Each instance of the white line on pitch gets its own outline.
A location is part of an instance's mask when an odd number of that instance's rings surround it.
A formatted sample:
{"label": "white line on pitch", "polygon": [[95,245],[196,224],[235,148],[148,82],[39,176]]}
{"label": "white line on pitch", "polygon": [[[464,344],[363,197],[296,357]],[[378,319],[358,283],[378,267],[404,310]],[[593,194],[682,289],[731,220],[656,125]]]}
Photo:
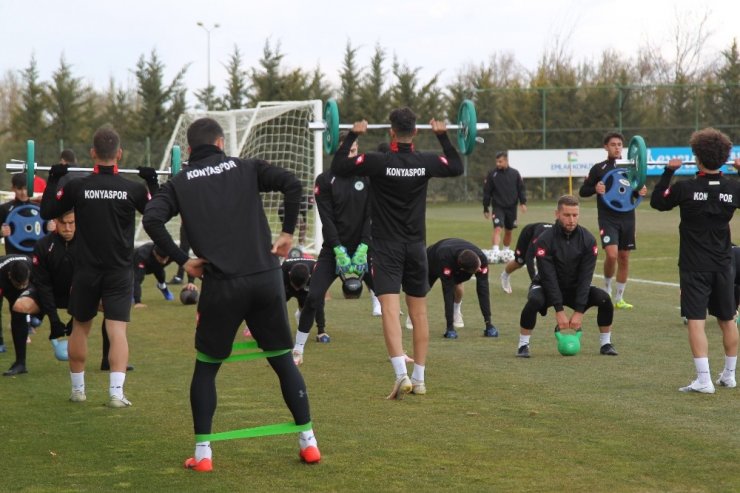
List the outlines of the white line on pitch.
{"label": "white line on pitch", "polygon": [[[681,286],[677,283],[665,282],[660,281],[646,280],[641,279],[629,278],[628,281],[630,282],[634,282],[655,285],[673,287],[679,288]],[[603,275],[596,275],[596,273],[593,277],[603,278]]]}

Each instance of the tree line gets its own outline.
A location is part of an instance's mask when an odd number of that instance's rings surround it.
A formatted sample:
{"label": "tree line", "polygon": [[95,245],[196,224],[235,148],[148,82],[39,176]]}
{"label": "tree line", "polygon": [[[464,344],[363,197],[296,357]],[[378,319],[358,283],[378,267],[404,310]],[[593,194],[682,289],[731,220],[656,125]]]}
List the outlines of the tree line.
{"label": "tree line", "polygon": [[[181,67],[170,81],[165,79],[165,63],[155,50],[140,56],[133,71],[134,87],[125,87],[113,79],[102,92],[74,74],[72,65],[62,56],[50,80],[41,80],[34,56],[24,69],[7,72],[0,81],[0,159],[24,158],[23,146],[28,137],[37,140],[37,162],[55,163],[62,145],[85,155],[94,129],[106,123],[114,126],[120,133],[126,149],[125,165],[158,164],[180,113],[192,109],[229,110],[255,106],[260,101],[300,100],[337,98],[343,123],[363,118],[371,122],[385,122],[392,107],[411,106],[425,124],[432,116],[456,122],[459,105],[465,98],[475,101],[479,122],[489,122],[491,130],[481,133],[485,140],[467,160],[467,178],[434,185],[432,193],[442,197],[477,196],[483,175],[492,165],[495,152],[506,149],[599,147],[602,134],[616,128],[628,135],[642,134],[651,146],[684,145],[693,129],[711,125],[723,130],[736,142],[740,141],[740,54],[736,40],[718,53],[705,53],[703,23],[688,36],[676,36],[675,59],[667,60],[658,49],[646,45],[633,59],[605,50],[596,60],[575,62],[565,45],[556,40],[542,55],[534,71],[524,69],[511,54],[493,54],[487,60],[461,68],[450,83],[442,84],[439,73],[422,81],[419,67],[410,66],[378,44],[364,63],[351,42],[346,43],[337,87],[333,87],[319,66],[312,69],[288,67],[280,45],[266,41],[258,64],[247,68],[237,45],[224,63],[228,74],[221,90],[213,85],[193,91],[194,108],[189,107],[184,78],[189,66]],[[379,132],[362,140],[368,150],[387,137]],[[431,135],[419,136],[420,148],[437,148]],[[549,186],[535,181],[531,187]],[[3,186],[10,181],[3,175]]]}

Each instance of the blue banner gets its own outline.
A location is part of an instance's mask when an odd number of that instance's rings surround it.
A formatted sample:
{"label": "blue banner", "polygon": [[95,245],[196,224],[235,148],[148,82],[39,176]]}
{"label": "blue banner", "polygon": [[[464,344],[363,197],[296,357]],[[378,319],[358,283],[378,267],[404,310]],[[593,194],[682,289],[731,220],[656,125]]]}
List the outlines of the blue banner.
{"label": "blue banner", "polygon": [[[671,158],[679,158],[685,161],[695,161],[695,157],[692,152],[690,147],[657,147],[657,148],[647,148],[647,158],[648,162],[658,162],[663,164],[652,164],[647,166],[647,176],[658,176],[662,175],[665,166]],[[677,171],[675,175],[692,175],[696,173],[697,169],[696,165],[682,165]],[[729,160],[731,162],[740,157],[740,146],[733,146]],[[738,172],[730,165],[725,165],[722,169],[724,173],[732,174]]]}

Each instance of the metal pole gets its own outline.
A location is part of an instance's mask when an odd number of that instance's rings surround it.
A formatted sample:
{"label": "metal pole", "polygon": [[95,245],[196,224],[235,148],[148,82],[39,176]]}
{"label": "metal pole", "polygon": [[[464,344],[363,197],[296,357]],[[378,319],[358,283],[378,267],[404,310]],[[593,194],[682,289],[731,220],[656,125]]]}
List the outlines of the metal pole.
{"label": "metal pole", "polygon": [[211,31],[220,27],[220,24],[214,23],[210,29],[206,27],[203,22],[199,21],[196,24],[206,31],[207,37],[207,79],[206,98],[207,96],[206,105],[206,109],[209,110],[211,109],[211,93],[210,95],[211,87],[211,83],[210,72],[211,66],[210,61],[211,51],[210,47]]}

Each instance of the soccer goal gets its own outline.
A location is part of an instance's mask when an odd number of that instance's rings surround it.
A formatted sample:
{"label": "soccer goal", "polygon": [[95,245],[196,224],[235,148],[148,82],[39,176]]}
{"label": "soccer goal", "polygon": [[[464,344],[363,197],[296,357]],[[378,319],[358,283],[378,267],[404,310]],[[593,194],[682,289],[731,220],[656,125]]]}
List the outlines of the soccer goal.
{"label": "soccer goal", "polygon": [[[313,187],[316,176],[323,170],[323,153],[321,133],[309,129],[308,122],[321,121],[323,117],[323,106],[320,100],[261,103],[254,108],[226,111],[188,112],[180,115],[159,168],[168,169],[171,164],[171,148],[176,145],[180,146],[184,162],[188,157],[186,133],[190,124],[198,118],[209,117],[219,122],[224,130],[227,155],[245,158],[258,158],[294,172],[303,185],[301,211],[294,238],[294,246],[302,245],[307,251],[318,252],[322,242],[320,219],[313,200]],[[282,193],[263,193],[262,200],[274,239],[281,232]],[[179,218],[173,218],[167,226],[174,238],[179,239]],[[136,239],[137,244],[150,241],[144,230],[139,226]]]}

